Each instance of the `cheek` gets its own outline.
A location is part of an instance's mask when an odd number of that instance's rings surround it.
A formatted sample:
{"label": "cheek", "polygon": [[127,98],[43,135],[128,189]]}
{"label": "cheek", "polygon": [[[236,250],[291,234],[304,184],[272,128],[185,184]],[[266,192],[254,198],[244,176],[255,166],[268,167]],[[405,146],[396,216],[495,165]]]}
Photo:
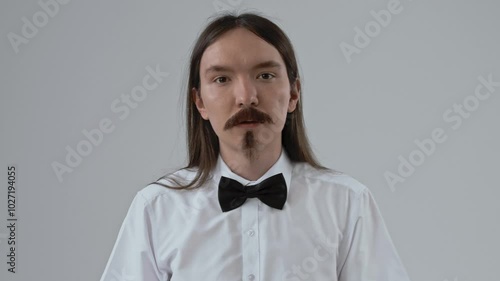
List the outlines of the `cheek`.
{"label": "cheek", "polygon": [[273,104],[273,106],[270,111],[274,120],[275,120],[275,123],[280,124],[285,123],[288,110],[289,96],[283,95],[281,95],[277,101]]}
{"label": "cheek", "polygon": [[210,111],[209,120],[212,126],[215,131],[222,131],[225,124],[227,120],[226,116],[219,110],[216,109],[218,108],[211,108]]}
{"label": "cheek", "polygon": [[207,111],[208,117],[213,129],[217,132],[222,132],[225,124],[230,117],[230,112],[227,112],[227,106],[224,101],[220,100],[215,100],[207,99],[205,106]]}
{"label": "cheek", "polygon": [[278,116],[274,117],[276,118],[276,121],[275,121],[278,126],[278,123],[281,129],[284,125],[286,121],[287,108],[286,107],[282,107],[280,112]]}
{"label": "cheek", "polygon": [[286,120],[286,114],[283,110],[287,111],[284,109],[282,104],[275,102],[274,104],[273,102],[272,107],[271,107],[266,110],[267,114],[270,115],[274,123],[273,125],[269,124],[267,125],[270,130],[274,133],[277,134],[281,132],[283,128],[284,124]]}
{"label": "cheek", "polygon": [[202,89],[202,95],[204,107],[206,108],[207,112],[209,118],[217,120],[221,118],[220,116],[223,116],[226,108],[228,108],[228,100],[223,98],[224,94],[216,92],[210,89]]}

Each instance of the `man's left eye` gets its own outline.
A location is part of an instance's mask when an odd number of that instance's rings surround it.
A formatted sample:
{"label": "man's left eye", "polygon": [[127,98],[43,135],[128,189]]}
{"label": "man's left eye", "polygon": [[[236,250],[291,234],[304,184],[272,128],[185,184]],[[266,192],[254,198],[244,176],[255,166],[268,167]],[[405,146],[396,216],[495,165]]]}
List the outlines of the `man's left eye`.
{"label": "man's left eye", "polygon": [[227,82],[227,77],[220,76],[222,77],[218,77],[214,79],[214,82],[219,83],[219,84]]}
{"label": "man's left eye", "polygon": [[269,73],[264,73],[259,76],[261,77],[265,80],[270,80],[270,79],[275,77],[273,74]]}

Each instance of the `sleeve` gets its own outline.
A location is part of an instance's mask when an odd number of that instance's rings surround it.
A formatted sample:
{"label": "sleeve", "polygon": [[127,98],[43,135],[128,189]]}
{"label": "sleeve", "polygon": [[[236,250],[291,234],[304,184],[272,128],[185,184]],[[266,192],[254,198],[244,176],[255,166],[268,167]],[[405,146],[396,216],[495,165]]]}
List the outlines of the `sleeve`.
{"label": "sleeve", "polygon": [[364,188],[356,199],[356,210],[351,218],[351,225],[349,234],[343,238],[339,253],[340,257],[337,267],[338,281],[351,281],[355,280],[364,281],[410,281],[409,277],[404,267],[396,250],[381,214],[372,194],[368,188]]}
{"label": "sleeve", "polygon": [[143,196],[139,191],[133,200],[119,231],[116,241],[100,281],[130,281],[137,280],[160,281],[160,273],[156,263],[153,244],[152,228],[150,207]]}

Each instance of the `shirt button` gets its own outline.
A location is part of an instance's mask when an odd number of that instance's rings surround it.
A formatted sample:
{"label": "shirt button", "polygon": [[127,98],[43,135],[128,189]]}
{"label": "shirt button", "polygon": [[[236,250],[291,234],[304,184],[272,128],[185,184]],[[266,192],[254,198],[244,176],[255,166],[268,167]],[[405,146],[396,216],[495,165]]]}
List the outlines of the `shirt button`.
{"label": "shirt button", "polygon": [[256,277],[252,274],[251,274],[249,275],[248,276],[248,280],[254,280],[255,278]]}
{"label": "shirt button", "polygon": [[[255,232],[253,229],[252,229],[248,231],[248,235],[250,236],[254,236]],[[250,276],[254,276],[252,275],[249,276],[250,279]]]}

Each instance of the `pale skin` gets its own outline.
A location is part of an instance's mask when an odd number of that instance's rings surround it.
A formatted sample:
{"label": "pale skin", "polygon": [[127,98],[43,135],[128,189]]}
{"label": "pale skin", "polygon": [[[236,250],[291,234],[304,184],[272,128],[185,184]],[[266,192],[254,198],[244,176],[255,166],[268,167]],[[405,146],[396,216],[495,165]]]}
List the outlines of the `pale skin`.
{"label": "pale skin", "polygon": [[[300,83],[298,79],[291,85],[287,75],[286,65],[276,48],[251,32],[243,28],[236,28],[223,34],[204,51],[200,64],[200,89],[192,89],[196,106],[202,118],[209,121],[218,137],[221,157],[232,171],[247,180],[254,181],[260,178],[278,159],[281,153],[282,147],[281,133],[285,123],[287,112],[294,112],[300,96]],[[272,121],[249,126],[234,126],[224,129],[229,119],[246,107],[252,107],[269,116]]]}

